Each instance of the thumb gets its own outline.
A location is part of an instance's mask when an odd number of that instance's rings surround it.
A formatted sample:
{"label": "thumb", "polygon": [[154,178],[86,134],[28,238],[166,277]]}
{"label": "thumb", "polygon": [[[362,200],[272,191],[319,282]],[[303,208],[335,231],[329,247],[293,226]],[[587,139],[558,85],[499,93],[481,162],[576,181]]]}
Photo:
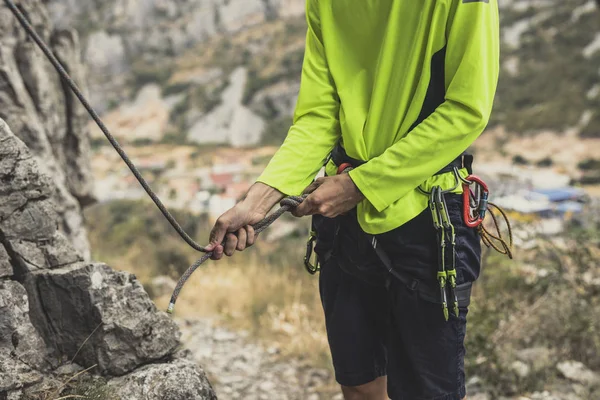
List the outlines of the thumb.
{"label": "thumb", "polygon": [[226,218],[220,217],[216,222],[213,228],[210,233],[209,240],[209,245],[205,248],[209,251],[212,251],[218,246],[222,244],[228,231],[230,227],[230,223]]}
{"label": "thumb", "polygon": [[296,217],[302,217],[310,214],[313,208],[311,195],[310,197],[309,195],[299,206],[294,209],[293,209],[291,213]]}

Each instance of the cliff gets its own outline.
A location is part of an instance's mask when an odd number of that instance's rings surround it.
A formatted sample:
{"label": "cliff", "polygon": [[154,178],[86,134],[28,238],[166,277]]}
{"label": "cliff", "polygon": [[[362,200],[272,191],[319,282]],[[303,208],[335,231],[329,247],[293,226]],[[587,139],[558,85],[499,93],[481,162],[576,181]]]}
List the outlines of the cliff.
{"label": "cliff", "polygon": [[[1,6],[0,11],[0,399],[47,399],[66,394],[89,395],[92,390],[101,399],[212,399],[216,397],[203,371],[180,350],[180,331],[166,314],[157,310],[134,275],[117,272],[106,265],[89,261],[89,247],[80,209],[93,202],[86,114],[63,85],[41,53],[25,35],[7,9]],[[20,1],[27,16],[79,83],[85,82],[77,34],[73,31],[54,29],[41,0]]]}

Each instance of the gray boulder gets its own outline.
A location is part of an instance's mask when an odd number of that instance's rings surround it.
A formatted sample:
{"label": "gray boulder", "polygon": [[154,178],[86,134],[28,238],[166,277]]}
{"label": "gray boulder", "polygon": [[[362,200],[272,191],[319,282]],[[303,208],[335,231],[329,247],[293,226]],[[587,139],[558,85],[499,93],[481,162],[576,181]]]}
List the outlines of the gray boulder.
{"label": "gray boulder", "polygon": [[583,363],[576,361],[564,361],[557,364],[557,368],[560,373],[566,378],[572,381],[588,385],[591,385],[600,383],[600,376],[586,367]]}
{"label": "gray boulder", "polygon": [[178,359],[172,362],[145,366],[126,376],[112,380],[108,383],[122,399],[135,400],[194,400],[198,399],[213,400],[217,398],[203,371],[199,370],[194,362],[184,359]]}
{"label": "gray boulder", "polygon": [[117,272],[103,264],[85,264],[81,263],[59,269],[35,271],[28,276],[26,283],[29,293],[36,299],[31,311],[34,323],[50,345],[59,353],[71,358],[77,354],[75,361],[86,368],[97,363],[97,372],[106,375],[121,376],[142,365],[166,358],[173,354],[179,343],[180,334],[176,325],[164,312],[159,312],[134,276],[125,272]]}

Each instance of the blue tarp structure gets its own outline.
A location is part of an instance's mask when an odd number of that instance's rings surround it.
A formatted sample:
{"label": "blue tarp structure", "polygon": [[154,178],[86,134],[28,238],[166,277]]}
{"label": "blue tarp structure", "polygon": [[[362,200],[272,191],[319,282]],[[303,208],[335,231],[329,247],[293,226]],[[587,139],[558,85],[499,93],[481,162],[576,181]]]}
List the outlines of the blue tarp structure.
{"label": "blue tarp structure", "polygon": [[548,198],[549,201],[554,203],[561,202],[570,201],[574,201],[582,199],[586,196],[586,192],[582,189],[573,187],[564,187],[566,188],[552,189],[540,189],[533,191],[542,195]]}
{"label": "blue tarp structure", "polygon": [[583,211],[583,204],[578,202],[572,201],[566,201],[557,205],[556,210],[558,212],[562,214],[571,213],[575,214],[580,213]]}

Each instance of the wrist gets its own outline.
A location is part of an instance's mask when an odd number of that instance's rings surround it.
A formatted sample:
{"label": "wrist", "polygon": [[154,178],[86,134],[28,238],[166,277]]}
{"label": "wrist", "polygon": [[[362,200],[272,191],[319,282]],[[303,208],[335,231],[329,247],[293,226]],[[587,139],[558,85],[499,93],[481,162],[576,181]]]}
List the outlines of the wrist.
{"label": "wrist", "polygon": [[361,201],[365,198],[364,194],[363,194],[350,175],[351,174],[344,174],[348,177],[349,185],[351,189],[355,195],[355,198]]}
{"label": "wrist", "polygon": [[278,203],[284,198],[284,194],[272,187],[260,182],[256,182],[249,190],[242,202],[246,206],[251,209],[264,215],[265,215]]}

